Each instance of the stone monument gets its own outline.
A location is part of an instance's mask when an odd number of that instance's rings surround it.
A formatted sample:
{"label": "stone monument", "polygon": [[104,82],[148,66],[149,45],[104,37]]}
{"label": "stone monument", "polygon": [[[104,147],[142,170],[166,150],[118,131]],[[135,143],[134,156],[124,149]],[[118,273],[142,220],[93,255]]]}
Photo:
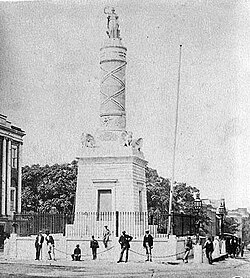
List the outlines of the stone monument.
{"label": "stone monument", "polygon": [[147,207],[145,177],[145,168],[147,163],[144,158],[142,150],[142,138],[134,139],[131,132],[126,130],[126,108],[125,104],[126,90],[125,85],[126,53],[127,49],[122,45],[118,20],[118,17],[113,7],[110,11],[105,10],[107,17],[107,38],[103,46],[100,50],[100,67],[101,71],[100,90],[100,124],[95,134],[83,133],[81,139],[81,152],[78,158],[78,171],[76,195],[75,210],[75,214],[93,212],[147,212]]}

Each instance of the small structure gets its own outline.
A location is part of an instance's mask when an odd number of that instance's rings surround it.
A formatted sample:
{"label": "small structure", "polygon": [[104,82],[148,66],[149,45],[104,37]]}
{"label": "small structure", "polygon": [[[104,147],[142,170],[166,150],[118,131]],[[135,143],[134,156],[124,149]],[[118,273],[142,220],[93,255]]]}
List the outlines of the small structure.
{"label": "small structure", "polygon": [[1,179],[0,194],[0,237],[2,238],[4,232],[10,233],[11,226],[9,221],[12,220],[13,214],[14,212],[21,213],[21,178],[22,156],[22,152],[23,136],[25,135],[24,131],[19,128],[12,125],[10,121],[8,121],[6,116],[0,114],[0,151],[1,155],[0,162],[0,175]]}

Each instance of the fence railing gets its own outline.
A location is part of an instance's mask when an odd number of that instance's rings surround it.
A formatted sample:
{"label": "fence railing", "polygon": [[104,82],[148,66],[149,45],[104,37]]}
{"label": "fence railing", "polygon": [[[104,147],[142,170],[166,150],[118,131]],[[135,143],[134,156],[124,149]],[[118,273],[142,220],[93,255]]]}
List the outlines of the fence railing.
{"label": "fence railing", "polygon": [[[113,235],[117,237],[125,230],[128,233],[135,237],[141,237],[144,233],[146,229],[149,229],[151,234],[155,237],[167,237],[168,214],[151,212],[79,212],[75,214],[43,214],[39,213],[27,214],[16,214],[15,220],[16,222],[16,232],[21,236],[25,236],[48,230],[52,234],[61,233],[70,237],[81,237],[94,235],[98,238],[102,237],[104,226],[108,226]],[[195,233],[195,218],[193,215],[177,214],[173,214],[173,230],[175,235],[180,236],[191,235]]]}

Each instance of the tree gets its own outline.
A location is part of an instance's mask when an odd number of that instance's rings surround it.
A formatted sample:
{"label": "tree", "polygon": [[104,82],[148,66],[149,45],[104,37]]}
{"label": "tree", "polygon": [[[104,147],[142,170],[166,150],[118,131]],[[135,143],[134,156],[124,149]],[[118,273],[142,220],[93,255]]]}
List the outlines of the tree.
{"label": "tree", "polygon": [[[156,170],[146,167],[146,179],[147,195],[148,209],[154,211],[156,210],[162,212],[168,212],[169,205],[170,189],[170,180],[159,176]],[[173,202],[173,211],[177,213],[183,212],[184,213],[194,213],[194,208],[193,204],[194,200],[194,194],[200,191],[195,187],[188,186],[184,183],[174,183]]]}
{"label": "tree", "polygon": [[239,224],[237,220],[235,218],[231,217],[227,217],[224,219],[223,228],[224,232],[226,233],[235,234],[238,230]]}
{"label": "tree", "polygon": [[76,184],[77,174],[77,162],[72,160],[72,163],[64,164],[60,165],[56,164],[51,166],[47,165],[43,166],[38,165],[27,166],[23,167],[22,172],[22,210],[28,212],[51,212],[52,208],[55,208],[57,212],[72,213],[74,206]]}
{"label": "tree", "polygon": [[250,216],[242,218],[242,241],[245,242],[246,245],[250,243]]}

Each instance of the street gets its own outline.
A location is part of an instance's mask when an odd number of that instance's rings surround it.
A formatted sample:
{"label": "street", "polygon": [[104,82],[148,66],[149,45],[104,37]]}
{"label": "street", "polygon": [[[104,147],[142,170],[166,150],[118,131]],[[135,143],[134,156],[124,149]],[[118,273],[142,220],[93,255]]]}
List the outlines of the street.
{"label": "street", "polygon": [[235,259],[229,258],[224,261],[217,262],[212,265],[207,264],[206,262],[202,264],[196,264],[190,260],[189,264],[184,264],[180,261],[175,264],[171,264],[167,262],[146,262],[142,261],[124,263],[118,264],[114,262],[102,260],[95,260],[97,261],[87,260],[78,262],[66,261],[54,261],[50,263],[49,261],[13,261],[7,262],[1,255],[0,264],[0,277],[123,277],[127,278],[132,277],[149,277],[153,278],[170,277],[178,278],[179,277],[187,277],[191,278],[200,277],[212,278],[216,277],[225,278],[241,277],[245,278],[250,277],[250,254],[246,252],[244,258],[237,258]]}

